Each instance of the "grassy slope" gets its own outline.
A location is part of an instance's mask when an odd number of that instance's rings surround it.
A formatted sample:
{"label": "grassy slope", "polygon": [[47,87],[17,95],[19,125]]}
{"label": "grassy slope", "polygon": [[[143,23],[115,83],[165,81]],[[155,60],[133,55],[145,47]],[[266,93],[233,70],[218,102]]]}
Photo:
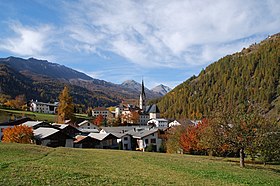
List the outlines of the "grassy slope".
{"label": "grassy slope", "polygon": [[[23,111],[17,110],[1,109],[0,107],[0,123],[8,121],[11,115],[15,115],[16,117],[20,117],[24,115],[25,116],[30,118],[34,120],[43,121],[47,121],[52,123],[55,122],[55,115],[53,114],[35,113],[37,112]],[[76,117],[79,118],[85,119],[89,119],[86,114],[75,114]]]}
{"label": "grassy slope", "polygon": [[125,151],[97,150],[98,149],[77,149],[57,148],[55,149],[31,145],[9,144],[0,144],[0,185],[280,185],[280,165],[274,165],[265,166],[261,165],[249,165],[244,169],[239,168],[237,163],[227,162],[207,157],[180,155],[174,155],[154,153],[148,153]]}
{"label": "grassy slope", "polygon": [[4,109],[0,109],[0,123],[2,120],[2,122],[6,121],[9,117],[10,115],[14,115],[18,117],[23,116],[23,115],[32,119],[37,120],[43,121],[45,120],[50,122],[54,122],[55,118],[55,115],[51,114],[38,113],[27,111],[12,110]]}

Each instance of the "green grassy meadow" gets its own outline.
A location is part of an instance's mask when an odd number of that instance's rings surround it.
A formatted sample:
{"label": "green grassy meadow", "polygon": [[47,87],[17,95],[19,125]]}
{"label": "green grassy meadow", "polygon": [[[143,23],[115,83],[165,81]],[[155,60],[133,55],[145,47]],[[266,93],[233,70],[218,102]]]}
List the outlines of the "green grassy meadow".
{"label": "green grassy meadow", "polygon": [[219,159],[208,157],[184,155],[175,155],[156,153],[110,150],[87,149],[51,148],[33,145],[15,144],[10,144],[0,143],[0,185],[100,185],[280,185],[280,165],[247,165],[245,169],[239,168],[238,162],[228,162],[223,159]]}
{"label": "green grassy meadow", "polygon": [[[32,112],[28,111],[15,110],[7,109],[0,108],[0,123],[8,121],[11,116],[20,117],[24,116],[27,117],[28,117],[34,120],[43,121],[51,122],[51,123],[55,122],[55,116],[57,115],[52,114],[48,114]],[[86,114],[75,114],[76,117],[79,118],[85,119],[89,119]]]}

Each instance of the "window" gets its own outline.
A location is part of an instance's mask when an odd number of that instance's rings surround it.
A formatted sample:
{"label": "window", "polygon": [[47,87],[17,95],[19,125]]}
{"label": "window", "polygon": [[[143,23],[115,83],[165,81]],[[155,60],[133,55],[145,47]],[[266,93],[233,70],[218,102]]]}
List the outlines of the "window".
{"label": "window", "polygon": [[145,144],[148,144],[149,143],[147,138],[146,140],[145,138]]}
{"label": "window", "polygon": [[128,139],[128,137],[124,137],[124,141],[127,141]]}
{"label": "window", "polygon": [[156,139],[154,137],[152,140],[151,138],[151,143],[156,143]]}
{"label": "window", "polygon": [[90,126],[90,123],[88,123],[88,126]]}

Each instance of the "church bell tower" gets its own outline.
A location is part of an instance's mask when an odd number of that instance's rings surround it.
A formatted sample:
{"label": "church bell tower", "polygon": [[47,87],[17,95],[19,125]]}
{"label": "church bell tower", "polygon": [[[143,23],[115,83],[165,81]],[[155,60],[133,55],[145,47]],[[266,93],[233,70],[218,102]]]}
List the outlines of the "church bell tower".
{"label": "church bell tower", "polygon": [[145,108],[146,104],[145,106],[146,97],[145,92],[144,81],[142,80],[141,92],[139,101],[139,105],[140,109],[143,109],[141,110],[145,111]]}

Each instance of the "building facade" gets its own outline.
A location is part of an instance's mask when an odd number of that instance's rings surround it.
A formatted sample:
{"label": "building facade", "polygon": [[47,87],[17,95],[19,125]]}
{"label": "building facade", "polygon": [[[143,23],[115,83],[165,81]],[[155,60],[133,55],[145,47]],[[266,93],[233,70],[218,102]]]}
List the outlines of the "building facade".
{"label": "building facade", "polygon": [[49,103],[39,102],[37,100],[35,101],[31,100],[30,105],[30,109],[32,112],[36,112],[43,113],[52,114],[56,113],[57,108],[59,103],[57,102],[53,103]]}

